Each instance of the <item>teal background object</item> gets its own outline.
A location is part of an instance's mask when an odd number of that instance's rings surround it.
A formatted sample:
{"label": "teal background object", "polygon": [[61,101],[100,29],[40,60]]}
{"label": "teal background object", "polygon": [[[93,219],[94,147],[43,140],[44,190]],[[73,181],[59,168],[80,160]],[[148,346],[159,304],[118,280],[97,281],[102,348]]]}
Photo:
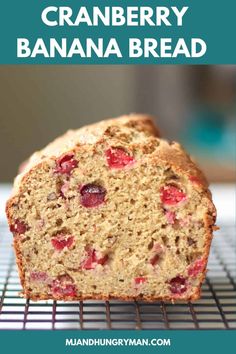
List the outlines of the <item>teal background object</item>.
{"label": "teal background object", "polygon": [[[236,2],[232,0],[218,1],[191,0],[167,1],[157,2],[153,0],[142,2],[135,0],[128,0],[124,2],[117,1],[93,0],[88,1],[82,0],[78,2],[74,0],[64,1],[54,0],[50,1],[23,0],[19,1],[6,1],[1,3],[0,22],[1,37],[0,42],[0,64],[171,64],[236,64],[235,31],[235,24]],[[153,7],[160,6],[176,6],[180,8],[185,5],[190,7],[183,19],[183,26],[139,27],[106,27],[102,25],[95,27],[89,27],[85,25],[78,27],[48,27],[41,21],[41,11],[48,6],[69,6],[76,10],[81,6],[86,6],[89,12],[95,6],[140,6],[140,5]],[[81,58],[77,56],[70,58],[62,58],[58,55],[54,58],[45,58],[41,55],[34,58],[17,58],[17,38],[26,38],[33,42],[38,38],[42,38],[46,41],[52,37],[58,39],[67,38],[69,42],[74,38],[79,38],[83,44],[87,37],[96,38],[103,37],[105,42],[112,37],[117,38],[123,57],[118,59],[115,55],[109,58],[99,58],[95,55],[91,58]],[[183,56],[176,58],[128,58],[128,40],[129,36],[142,39],[146,37],[157,38],[173,38],[174,43],[178,37],[183,37],[188,44],[192,37],[202,38],[207,43],[208,49],[206,54],[199,58],[187,58]]]}
{"label": "teal background object", "polygon": [[[233,352],[233,348],[235,341],[235,331],[141,331],[124,331],[119,330],[115,331],[59,331],[55,332],[47,331],[0,331],[1,349],[1,353],[7,354],[19,353],[30,354],[55,353],[59,354],[64,353],[104,353],[141,353],[164,353],[187,354],[211,353],[218,354],[226,353],[229,354]],[[171,338],[171,346],[162,346],[156,347],[148,346],[121,346],[107,347],[101,346],[83,347],[79,346],[65,346],[65,338]]]}

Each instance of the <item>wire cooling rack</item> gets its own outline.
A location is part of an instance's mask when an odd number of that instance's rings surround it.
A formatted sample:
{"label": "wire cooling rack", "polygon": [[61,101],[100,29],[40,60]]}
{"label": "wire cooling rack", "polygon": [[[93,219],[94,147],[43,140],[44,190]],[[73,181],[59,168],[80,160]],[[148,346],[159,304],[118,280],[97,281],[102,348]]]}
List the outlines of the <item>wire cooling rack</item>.
{"label": "wire cooling rack", "polygon": [[208,266],[209,270],[206,281],[203,286],[202,297],[198,302],[175,304],[160,302],[151,303],[137,302],[105,301],[85,301],[65,303],[58,301],[47,301],[33,302],[19,297],[20,286],[11,245],[11,236],[5,224],[0,224],[0,329],[50,329],[54,330],[63,329],[223,329],[231,329],[236,328],[236,299],[235,276],[236,264],[234,226],[226,225],[217,232],[213,242]]}

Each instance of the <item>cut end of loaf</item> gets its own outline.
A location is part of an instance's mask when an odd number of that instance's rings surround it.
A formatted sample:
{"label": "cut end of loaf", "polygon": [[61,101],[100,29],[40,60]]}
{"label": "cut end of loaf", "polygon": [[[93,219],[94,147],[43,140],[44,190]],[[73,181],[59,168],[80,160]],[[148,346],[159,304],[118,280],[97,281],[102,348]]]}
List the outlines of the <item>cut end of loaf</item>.
{"label": "cut end of loaf", "polygon": [[154,136],[134,128],[110,125],[94,144],[81,144],[75,146],[62,154],[55,154],[35,164],[22,177],[16,193],[7,203],[7,212],[11,231],[14,235],[14,245],[24,296],[31,299],[77,300],[82,299],[140,299],[148,301],[161,300],[194,300],[200,297],[200,288],[205,276],[215,216],[215,210],[203,176],[178,144],[171,144]]}

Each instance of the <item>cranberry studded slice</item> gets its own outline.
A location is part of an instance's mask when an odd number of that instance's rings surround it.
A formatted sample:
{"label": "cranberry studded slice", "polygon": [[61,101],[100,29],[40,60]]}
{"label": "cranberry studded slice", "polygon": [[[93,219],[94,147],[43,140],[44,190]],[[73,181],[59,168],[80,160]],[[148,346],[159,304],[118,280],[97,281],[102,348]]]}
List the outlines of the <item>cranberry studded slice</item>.
{"label": "cranberry studded slice", "polygon": [[40,271],[33,271],[32,273],[31,271],[30,278],[31,280],[37,282],[45,282],[48,278],[48,276],[46,272]]}
{"label": "cranberry studded slice", "polygon": [[171,279],[169,283],[170,287],[170,290],[172,294],[176,295],[180,295],[186,292],[187,288],[186,279],[184,277],[180,276],[176,276],[176,277]]}
{"label": "cranberry studded slice", "polygon": [[56,163],[56,167],[55,172],[57,173],[69,175],[71,174],[72,170],[78,166],[78,162],[75,158],[74,160],[74,154],[67,154],[58,159]]}
{"label": "cranberry studded slice", "polygon": [[196,277],[201,273],[202,273],[205,267],[205,261],[202,259],[198,259],[190,265],[188,269],[188,275],[192,277]]}
{"label": "cranberry studded slice", "polygon": [[10,231],[12,232],[20,235],[25,233],[29,228],[28,228],[27,224],[22,221],[18,219],[16,219],[14,225],[13,223],[10,227]]}
{"label": "cranberry studded slice", "polygon": [[107,255],[100,257],[98,255],[97,251],[94,249],[87,249],[85,259],[82,261],[81,266],[82,269],[87,270],[93,269],[99,264],[104,265],[108,259],[108,255]]}
{"label": "cranberry studded slice", "polygon": [[115,147],[117,148],[109,148],[105,153],[107,160],[108,166],[112,169],[121,169],[129,165],[132,165],[135,161],[134,157],[128,154],[124,149]]}
{"label": "cranberry studded slice", "polygon": [[80,189],[81,199],[81,204],[85,207],[89,208],[96,207],[103,203],[105,199],[106,191],[107,190],[103,187],[95,184],[89,184],[82,186],[82,188]]}
{"label": "cranberry studded slice", "polygon": [[53,246],[55,250],[60,251],[67,247],[68,248],[69,248],[73,245],[74,241],[74,237],[72,235],[58,234],[51,239],[52,246]]}
{"label": "cranberry studded slice", "polygon": [[173,206],[178,204],[181,202],[185,201],[187,198],[186,194],[178,188],[174,186],[170,185],[169,185],[162,187],[160,190],[160,195],[162,203],[165,205]]}
{"label": "cranberry studded slice", "polygon": [[146,277],[136,277],[135,279],[134,277],[134,282],[136,286],[142,285],[142,284],[146,283],[147,279]]}
{"label": "cranberry studded slice", "polygon": [[77,296],[77,290],[75,285],[74,285],[71,277],[67,275],[61,275],[63,276],[59,276],[54,280],[53,281],[51,285],[52,292],[55,297],[64,297],[64,296],[73,298]]}

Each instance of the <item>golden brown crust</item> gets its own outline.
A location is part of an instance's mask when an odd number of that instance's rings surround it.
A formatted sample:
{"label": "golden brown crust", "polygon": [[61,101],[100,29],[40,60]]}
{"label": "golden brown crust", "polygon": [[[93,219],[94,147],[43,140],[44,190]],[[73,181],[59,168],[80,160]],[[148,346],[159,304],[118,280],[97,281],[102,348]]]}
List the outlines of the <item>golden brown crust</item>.
{"label": "golden brown crust", "polygon": [[110,135],[112,130],[113,129],[125,127],[129,129],[133,129],[139,132],[143,132],[147,134],[147,135],[159,137],[160,133],[155,125],[151,116],[142,114],[129,114],[131,115],[126,115],[116,118],[104,120],[98,123],[91,124],[75,130],[70,130],[61,136],[56,139],[41,150],[34,153],[29,159],[25,161],[21,164],[19,172],[24,174],[24,171],[28,171],[29,167],[31,168],[41,162],[44,158],[61,155],[65,152],[72,149],[76,146],[84,145],[89,144],[95,144],[99,140],[105,135]]}
{"label": "golden brown crust", "polygon": [[[208,189],[208,184],[203,174],[178,143],[174,142],[170,143],[164,140],[158,139],[159,133],[155,127],[151,117],[144,115],[131,115],[119,118],[101,122],[100,123],[85,127],[73,132],[69,132],[56,140],[38,153],[34,154],[15,185],[14,195],[7,203],[6,209],[9,225],[13,222],[13,216],[12,209],[18,198],[23,191],[23,185],[32,172],[41,166],[47,165],[49,161],[53,161],[62,154],[78,150],[83,146],[87,144],[91,145],[114,138],[121,139],[126,134],[126,130],[120,130],[120,127],[130,130],[141,132],[148,136],[149,142],[145,141],[142,148],[146,151],[154,146],[159,146],[152,158],[150,163],[159,165],[168,166],[178,174],[186,176],[193,184],[194,188],[204,195],[207,201],[208,213],[205,217],[204,221],[207,237],[204,261],[208,259],[212,237],[212,233],[216,216],[216,211],[212,201],[211,193]],[[123,297],[118,294],[110,294],[108,297],[103,295],[87,294],[86,296],[73,298],[57,297],[56,300],[65,300],[63,301],[94,299],[101,300],[119,299],[127,301],[132,300],[138,300],[150,302],[162,300],[165,301],[174,301],[172,297],[139,296],[133,297]],[[25,284],[25,278],[22,265],[22,255],[20,251],[18,237],[14,237],[14,247],[16,255],[20,278],[23,289]],[[33,296],[25,290],[24,296],[33,300],[40,300],[53,299],[52,295],[44,296]],[[182,298],[181,301],[191,301],[199,299],[200,295],[200,286],[190,297]],[[202,274],[202,282],[205,277],[205,271]],[[134,140],[133,147],[137,144]],[[140,146],[140,142],[137,146]]]}
{"label": "golden brown crust", "polygon": [[23,261],[21,251],[20,253],[18,238],[20,237],[15,236],[14,239],[13,243],[13,247],[15,252],[16,257],[16,261],[18,269],[18,272],[20,280],[21,285],[24,290],[25,278],[25,276],[23,270]]}
{"label": "golden brown crust", "polygon": [[165,301],[175,303],[177,302],[196,301],[200,298],[201,293],[200,289],[197,289],[195,294],[192,295],[188,297],[179,299],[173,299],[173,297],[169,297],[147,296],[137,296],[135,297],[121,296],[117,294],[110,294],[109,296],[93,294],[88,295],[80,297],[60,297],[54,298],[51,296],[40,296],[42,295],[36,296],[32,296],[32,294],[28,293],[23,294],[24,297],[31,300],[35,301],[46,300],[69,301],[76,301],[95,300],[99,300],[106,301],[111,300],[132,301],[154,302],[157,301]]}
{"label": "golden brown crust", "polygon": [[115,133],[113,132],[125,128],[139,132],[143,132],[145,135],[149,136],[159,137],[160,133],[153,120],[152,116],[145,114],[135,114],[133,113],[128,115],[124,115],[120,117],[105,120],[89,125],[83,127],[76,130],[70,130],[50,143],[43,149],[34,153],[33,155],[22,163],[19,168],[19,174],[15,177],[12,193],[12,198],[15,195],[20,193],[20,186],[22,181],[34,167],[39,166],[43,161],[47,161],[48,159],[58,157],[75,149],[75,147],[79,147],[87,144],[89,145],[94,144],[106,136],[110,137]]}

